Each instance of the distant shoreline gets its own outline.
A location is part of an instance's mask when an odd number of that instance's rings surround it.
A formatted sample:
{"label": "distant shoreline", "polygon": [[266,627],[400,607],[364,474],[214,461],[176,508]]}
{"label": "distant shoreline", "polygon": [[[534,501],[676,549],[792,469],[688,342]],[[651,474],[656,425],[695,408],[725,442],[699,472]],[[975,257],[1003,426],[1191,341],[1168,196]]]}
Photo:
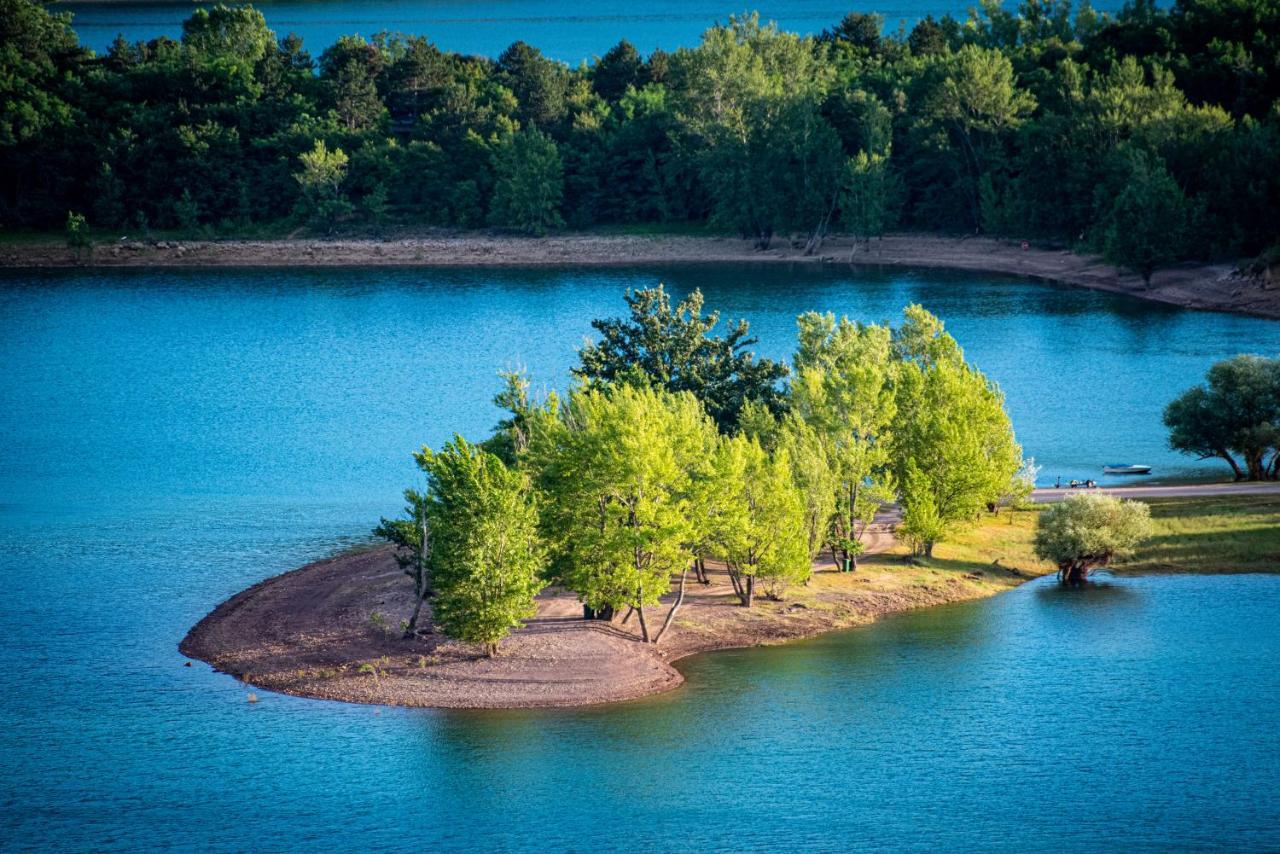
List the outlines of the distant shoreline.
{"label": "distant shoreline", "polygon": [[1110,292],[1180,307],[1280,318],[1280,284],[1238,275],[1233,264],[1179,265],[1156,272],[1148,289],[1138,276],[1117,270],[1098,257],[986,238],[961,238],[919,234],[892,234],[855,250],[849,237],[830,238],[816,255],[807,256],[780,238],[769,251],[757,251],[746,241],[728,237],[671,235],[639,236],[574,233],[534,238],[477,233],[399,237],[386,239],[312,239],[188,241],[178,240],[101,242],[83,259],[58,242],[0,245],[0,268],[113,267],[242,268],[323,267],[604,267],[696,264],[789,263],[945,269],[1013,275]]}

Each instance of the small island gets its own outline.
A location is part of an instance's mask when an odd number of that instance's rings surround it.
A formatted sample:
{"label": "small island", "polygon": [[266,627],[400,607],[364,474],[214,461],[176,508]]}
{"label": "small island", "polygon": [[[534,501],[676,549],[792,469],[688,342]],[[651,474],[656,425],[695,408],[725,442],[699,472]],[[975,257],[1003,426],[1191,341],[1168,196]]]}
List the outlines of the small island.
{"label": "small island", "polygon": [[391,544],[358,549],[262,582],[223,603],[191,630],[179,649],[253,685],[289,694],[364,703],[455,708],[574,706],[631,699],[672,689],[684,681],[672,661],[711,650],[776,643],[860,625],[894,612],[990,596],[1055,570],[1063,585],[1088,585],[1091,570],[1116,564],[1138,571],[1274,571],[1274,555],[1264,535],[1280,521],[1279,449],[1269,434],[1217,416],[1242,388],[1265,397],[1280,389],[1280,361],[1243,356],[1214,367],[1207,380],[1172,403],[1165,415],[1176,448],[1229,462],[1241,482],[1128,489],[1141,503],[1090,490],[1035,489],[1037,465],[1022,457],[998,389],[971,365],[937,318],[912,305],[897,328],[811,313],[798,317],[798,349],[789,365],[755,356],[745,320],[717,335],[718,314],[705,314],[698,291],[674,307],[662,287],[626,294],[631,316],[594,321],[600,340],[583,348],[570,393],[532,401],[526,376],[510,372],[496,401],[509,414],[483,443],[461,439],[415,454],[429,487],[407,491],[405,517],[383,520],[374,533]]}

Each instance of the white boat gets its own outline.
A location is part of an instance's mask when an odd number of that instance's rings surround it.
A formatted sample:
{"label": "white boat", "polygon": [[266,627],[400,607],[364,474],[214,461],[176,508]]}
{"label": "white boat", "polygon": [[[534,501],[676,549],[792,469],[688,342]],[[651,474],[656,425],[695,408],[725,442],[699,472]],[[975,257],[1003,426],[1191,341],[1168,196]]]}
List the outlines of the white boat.
{"label": "white boat", "polygon": [[1133,464],[1106,464],[1103,470],[1105,474],[1124,475],[1138,475],[1149,474],[1151,471],[1151,466],[1147,465]]}

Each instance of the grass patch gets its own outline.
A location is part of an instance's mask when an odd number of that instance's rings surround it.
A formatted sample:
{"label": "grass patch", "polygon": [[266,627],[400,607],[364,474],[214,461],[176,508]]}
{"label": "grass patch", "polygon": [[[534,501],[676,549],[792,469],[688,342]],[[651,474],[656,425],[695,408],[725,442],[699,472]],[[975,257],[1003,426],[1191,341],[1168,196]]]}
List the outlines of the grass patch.
{"label": "grass patch", "polygon": [[1139,549],[1134,559],[1118,566],[1119,571],[1138,572],[1188,572],[1209,573],[1280,572],[1280,495],[1262,494],[1209,497],[1149,499],[1146,503],[1150,504],[1154,530],[1153,537]]}

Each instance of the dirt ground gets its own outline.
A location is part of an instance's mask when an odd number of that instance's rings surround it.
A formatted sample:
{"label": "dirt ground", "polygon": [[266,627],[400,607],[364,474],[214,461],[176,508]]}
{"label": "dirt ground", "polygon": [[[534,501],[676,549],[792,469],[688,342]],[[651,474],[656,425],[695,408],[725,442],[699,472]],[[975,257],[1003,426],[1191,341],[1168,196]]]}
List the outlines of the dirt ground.
{"label": "dirt ground", "polygon": [[[883,553],[893,545],[892,535],[881,529],[871,535],[869,556],[855,573],[836,573],[830,562],[820,563],[810,585],[789,589],[779,602],[761,596],[751,610],[739,606],[722,567],[709,566],[710,586],[688,579],[684,604],[660,646],[640,642],[638,620],[586,621],[575,596],[553,587],[538,597],[538,614],[502,643],[499,657],[488,659],[473,645],[450,641],[432,632],[405,640],[399,627],[412,607],[412,587],[387,548],[339,556],[267,580],[229,599],[194,627],[179,647],[184,655],[200,659],[255,686],[290,694],[355,702],[428,707],[491,708],[574,706],[623,700],[674,689],[684,678],[670,663],[688,655],[718,649],[775,643],[866,623],[883,614],[994,594],[1026,579],[1020,571],[997,568],[953,572],[915,568]],[[646,612],[652,632],[662,624],[675,594]],[[429,629],[431,617],[425,608],[423,621]]]}
{"label": "dirt ground", "polygon": [[1158,271],[1147,288],[1138,276],[1120,272],[1097,257],[1058,250],[1023,248],[1020,243],[983,238],[958,238],[898,233],[856,248],[848,237],[831,237],[817,255],[807,256],[780,238],[769,251],[756,251],[748,242],[726,237],[568,234],[537,238],[482,234],[433,234],[389,239],[322,239],[182,241],[121,239],[98,243],[88,256],[77,258],[73,251],[57,243],[13,244],[0,248],[0,267],[130,266],[189,267],[404,266],[542,266],[561,267],[647,265],[693,263],[813,263],[944,268],[1014,274],[1124,294],[1178,306],[1280,317],[1280,283],[1235,275],[1233,264],[1182,265]]}

